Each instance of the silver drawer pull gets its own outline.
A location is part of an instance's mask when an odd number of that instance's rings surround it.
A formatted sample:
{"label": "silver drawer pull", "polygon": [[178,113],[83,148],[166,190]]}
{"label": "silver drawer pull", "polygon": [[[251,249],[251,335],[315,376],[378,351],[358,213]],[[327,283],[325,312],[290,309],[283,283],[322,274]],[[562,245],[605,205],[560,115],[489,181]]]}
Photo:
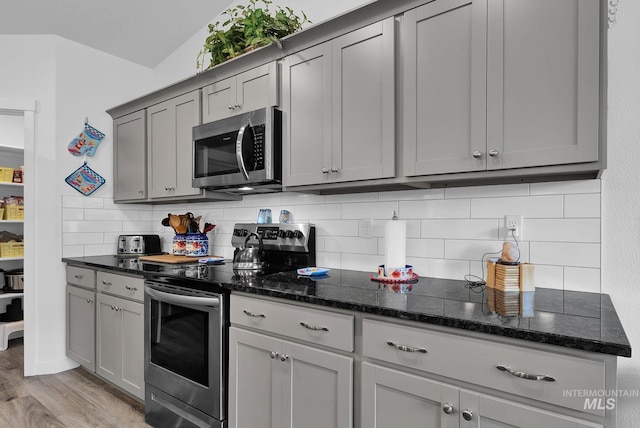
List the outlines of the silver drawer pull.
{"label": "silver drawer pull", "polygon": [[112,283],[104,280],[102,280],[103,285],[110,286],[112,285]]}
{"label": "silver drawer pull", "polygon": [[408,347],[408,346],[398,344],[391,341],[389,341],[386,343],[390,346],[394,347],[399,350],[405,352],[418,352],[426,354],[427,350],[423,348]]}
{"label": "silver drawer pull", "polygon": [[499,365],[495,367],[501,371],[505,371],[513,376],[518,377],[523,379],[541,381],[551,382],[555,382],[556,379],[550,376],[544,375],[539,375],[531,374],[519,371],[515,371],[510,368]]}
{"label": "silver drawer pull", "polygon": [[125,288],[130,291],[136,291],[139,290],[135,287],[132,287],[125,285]]}
{"label": "silver drawer pull", "polygon": [[312,325],[304,322],[300,322],[300,325],[310,330],[317,331],[323,331],[327,332],[330,330],[326,327],[321,327]]}
{"label": "silver drawer pull", "polygon": [[248,316],[256,318],[265,318],[267,317],[263,314],[255,313],[245,310],[243,310],[243,314],[244,313]]}
{"label": "silver drawer pull", "polygon": [[73,276],[77,279],[83,279],[84,277],[84,275],[75,275]]}

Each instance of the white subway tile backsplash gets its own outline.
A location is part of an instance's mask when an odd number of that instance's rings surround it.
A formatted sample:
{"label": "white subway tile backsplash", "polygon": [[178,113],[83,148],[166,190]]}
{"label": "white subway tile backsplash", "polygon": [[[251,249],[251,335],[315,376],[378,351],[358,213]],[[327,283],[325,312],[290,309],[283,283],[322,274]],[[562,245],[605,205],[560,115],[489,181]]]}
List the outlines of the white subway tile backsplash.
{"label": "white subway tile backsplash", "polygon": [[525,239],[529,241],[571,242],[577,243],[581,242],[600,243],[600,218],[597,219],[524,219],[524,225]]}
{"label": "white subway tile backsplash", "polygon": [[404,219],[427,219],[440,218],[444,219],[451,218],[470,218],[470,199],[453,199],[451,200],[439,200],[417,201],[400,201],[399,206],[400,210],[399,214],[399,218]]}
{"label": "white subway tile backsplash", "polygon": [[527,196],[529,195],[529,184],[510,184],[506,185],[480,186],[449,188],[445,189],[444,197],[447,199],[462,198],[504,197]]}
{"label": "white subway tile backsplash", "polygon": [[409,200],[414,201],[421,200],[444,199],[445,191],[444,189],[416,189],[414,190],[393,191],[385,192],[381,192],[379,195],[379,201],[398,201]]}
{"label": "white subway tile backsplash", "polygon": [[384,220],[391,220],[393,216],[394,212],[398,212],[398,202],[359,202],[355,203],[342,203],[342,219],[355,219],[368,218]]}
{"label": "white subway tile backsplash", "polygon": [[84,210],[80,208],[63,208],[62,211],[62,218],[65,220],[84,220]]}
{"label": "white subway tile backsplash", "polygon": [[596,293],[600,292],[601,286],[600,273],[600,269],[568,267],[564,267],[564,290],[587,292]]}
{"label": "white subway tile backsplash", "polygon": [[600,268],[600,245],[592,243],[571,243],[549,242],[530,242],[530,262],[537,264],[541,264],[563,266]]}
{"label": "white subway tile backsplash", "polygon": [[325,236],[325,251],[330,251],[342,253],[369,254],[374,255],[378,253],[377,239],[368,239],[356,237],[341,237]]}
{"label": "white subway tile backsplash", "polygon": [[[409,257],[436,258],[444,258],[444,240],[440,239],[407,239],[406,244],[406,256]],[[381,239],[379,245],[379,252],[384,255],[384,239]]]}
{"label": "white subway tile backsplash", "polygon": [[429,219],[421,221],[421,233],[423,238],[461,239],[482,239],[486,240],[493,239],[498,239],[498,229],[499,221],[494,219]]}
{"label": "white subway tile backsplash", "polygon": [[342,204],[326,204],[324,205],[306,205],[296,206],[294,217],[295,221],[308,221],[315,222],[311,220],[336,219],[342,219]]}
{"label": "white subway tile backsplash", "polygon": [[586,194],[564,195],[564,214],[565,218],[601,218],[601,196],[598,192],[597,194]]}
{"label": "white subway tile backsplash", "polygon": [[556,194],[560,195],[563,194],[589,193],[600,193],[601,183],[599,179],[592,179],[594,180],[565,181],[541,183],[534,183],[530,184],[530,194],[533,195]]}
{"label": "white subway tile backsplash", "polygon": [[504,218],[506,214],[522,215],[526,218],[563,218],[563,195],[553,195],[551,196],[536,196],[514,197],[488,198],[483,198],[471,199],[471,218]]}
{"label": "white subway tile backsplash", "polygon": [[[585,181],[523,184],[437,189],[418,189],[393,192],[372,192],[360,194],[322,195],[288,192],[245,196],[241,201],[153,205],[135,204],[114,204],[110,198],[62,195],[63,256],[70,257],[115,253],[117,235],[124,233],[159,233],[164,251],[170,252],[174,231],[159,224],[168,213],[179,214],[190,212],[204,217],[205,221],[216,224],[214,231],[209,234],[211,254],[232,258],[231,236],[236,222],[256,222],[259,208],[271,208],[275,223],[282,208],[293,213],[294,221],[313,222],[317,228],[317,266],[375,272],[378,265],[384,263],[384,237],[385,225],[396,210],[400,219],[407,220],[407,263],[412,264],[419,275],[462,280],[469,272],[481,276],[484,263],[479,262],[485,252],[500,252],[504,238],[500,232],[505,214],[520,214],[524,216],[524,242],[520,243],[521,259],[536,264],[536,286],[585,291],[598,291],[600,287],[600,180]],[[362,218],[373,218],[372,239],[360,238],[360,222]]]}

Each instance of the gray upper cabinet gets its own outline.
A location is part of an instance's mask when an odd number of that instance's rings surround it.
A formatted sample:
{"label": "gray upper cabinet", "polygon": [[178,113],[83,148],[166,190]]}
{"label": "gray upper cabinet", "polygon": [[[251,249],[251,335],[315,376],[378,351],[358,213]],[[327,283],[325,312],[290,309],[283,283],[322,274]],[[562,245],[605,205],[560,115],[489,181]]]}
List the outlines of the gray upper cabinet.
{"label": "gray upper cabinet", "polygon": [[513,0],[507,1],[489,0],[488,15],[487,73],[488,137],[489,160],[488,169],[510,168],[594,161],[598,160],[599,88],[599,0]]}
{"label": "gray upper cabinet", "polygon": [[436,1],[406,12],[403,18],[403,142],[404,175],[409,176],[479,170],[486,169],[484,156],[474,158],[473,154],[476,150],[481,154],[486,152],[486,26],[487,5],[486,0],[456,0],[452,1]]}
{"label": "gray upper cabinet", "polygon": [[597,161],[599,145],[599,0],[515,0],[506,2],[501,0],[438,0],[404,13],[403,26],[403,175],[410,176],[542,166]]}
{"label": "gray upper cabinet", "polygon": [[395,172],[395,51],[394,18],[389,18],[344,35],[332,40],[289,56],[284,60],[283,81],[284,138],[283,145],[283,179],[285,186],[294,186],[393,177]]}
{"label": "gray upper cabinet", "polygon": [[148,168],[149,172],[149,198],[160,198],[195,195],[200,195],[201,189],[192,187],[192,128],[200,124],[200,91],[193,91],[183,95],[152,106],[147,109],[148,144],[149,160]]}
{"label": "gray upper cabinet", "polygon": [[144,200],[147,196],[146,141],[146,110],[142,110],[114,119],[113,123],[114,135],[114,202]]}
{"label": "gray upper cabinet", "polygon": [[234,76],[218,81],[202,89],[203,98],[202,115],[202,122],[206,123],[261,108],[278,105],[278,69],[275,61],[249,70]]}

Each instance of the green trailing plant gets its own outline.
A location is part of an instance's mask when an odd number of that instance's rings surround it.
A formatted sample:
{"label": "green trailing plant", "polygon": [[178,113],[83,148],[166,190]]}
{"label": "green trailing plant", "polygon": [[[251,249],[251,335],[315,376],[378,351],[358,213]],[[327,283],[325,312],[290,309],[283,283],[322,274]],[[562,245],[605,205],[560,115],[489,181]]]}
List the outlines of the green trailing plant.
{"label": "green trailing plant", "polygon": [[197,70],[203,70],[208,57],[209,63],[206,70],[229,59],[234,58],[250,50],[274,43],[280,44],[280,39],[301,29],[303,24],[310,22],[304,12],[301,12],[302,17],[297,16],[291,8],[276,6],[274,11],[269,9],[273,2],[269,0],[249,0],[249,5],[239,5],[226,10],[222,15],[227,18],[223,23],[217,22],[208,25],[209,34],[205,40],[203,47],[199,52],[197,58]]}

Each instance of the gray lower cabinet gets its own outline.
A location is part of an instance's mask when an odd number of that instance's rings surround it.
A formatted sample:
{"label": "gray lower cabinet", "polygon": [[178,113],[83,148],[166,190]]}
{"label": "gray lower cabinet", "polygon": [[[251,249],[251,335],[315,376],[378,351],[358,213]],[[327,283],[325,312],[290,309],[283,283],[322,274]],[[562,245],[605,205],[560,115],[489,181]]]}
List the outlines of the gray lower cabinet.
{"label": "gray lower cabinet", "polygon": [[395,24],[394,18],[388,18],[287,57],[283,61],[282,105],[284,110],[283,179],[285,186],[294,186],[393,177],[395,173]]}
{"label": "gray lower cabinet", "polygon": [[95,371],[95,303],[96,295],[95,291],[81,288],[67,284],[66,289],[66,307],[67,315],[66,348],[66,355],[86,368],[91,371]]}
{"label": "gray lower cabinet", "polygon": [[202,190],[192,187],[192,128],[200,124],[200,94],[197,90],[149,107],[147,111],[148,163],[148,190],[149,198],[160,198],[199,195]]}
{"label": "gray lower cabinet", "polygon": [[111,382],[144,401],[144,354],[143,341],[144,337],[143,322],[143,304],[104,294],[97,294],[96,321],[96,373]]}
{"label": "gray lower cabinet", "polygon": [[460,388],[456,386],[369,363],[362,363],[362,426],[370,428],[396,428],[400,421],[407,426],[426,426],[434,428],[487,428],[506,427],[531,428],[547,427],[562,428],[595,428],[604,426],[582,420]]}
{"label": "gray lower cabinet", "polygon": [[229,380],[229,427],[234,428],[286,427],[325,428],[352,428],[352,393],[353,377],[352,370],[353,358],[276,338],[268,335],[230,327]]}
{"label": "gray lower cabinet", "polygon": [[114,162],[114,202],[122,202],[140,201],[147,199],[147,181],[146,138],[146,113],[144,109],[121,117],[115,118],[113,122]]}
{"label": "gray lower cabinet", "polygon": [[598,160],[599,136],[600,45],[599,40],[600,17],[598,0],[517,0],[505,2],[498,0],[438,0],[406,12],[403,17],[403,175],[412,176],[593,162]]}
{"label": "gray lower cabinet", "polygon": [[202,89],[203,104],[202,109],[202,122],[206,123],[232,116],[241,113],[278,105],[278,68],[275,62],[270,63],[251,69],[234,76],[212,83]]}

